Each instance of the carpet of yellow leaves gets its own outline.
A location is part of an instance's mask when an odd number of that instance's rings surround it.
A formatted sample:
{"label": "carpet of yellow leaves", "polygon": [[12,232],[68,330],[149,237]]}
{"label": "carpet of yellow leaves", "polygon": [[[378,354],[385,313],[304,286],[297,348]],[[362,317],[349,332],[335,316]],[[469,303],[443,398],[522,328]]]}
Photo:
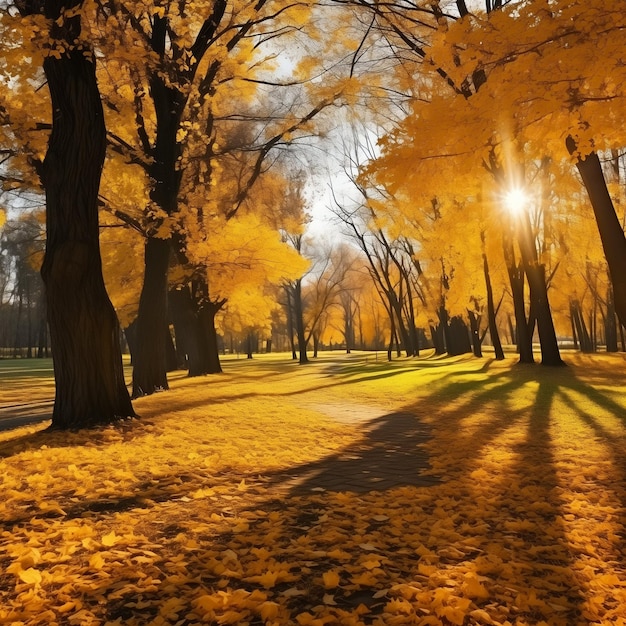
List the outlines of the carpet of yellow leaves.
{"label": "carpet of yellow leaves", "polygon": [[[0,434],[0,469],[3,488],[0,506],[0,625],[193,625],[198,624],[277,625],[525,625],[626,624],[626,362],[623,355],[567,355],[568,368],[551,369],[469,358],[402,360],[389,364],[361,355],[334,354],[303,368],[273,354],[250,361],[225,361],[225,375],[199,379],[175,378],[171,391],[138,400],[135,405],[142,419],[93,432],[49,433],[30,427]],[[358,443],[363,455],[378,445],[374,418],[369,430],[310,408],[327,406],[374,406],[382,413],[401,410],[416,414],[430,427],[432,436],[427,444],[432,474],[442,479],[432,487],[403,486],[379,492],[294,491],[289,481],[280,482],[296,466],[329,458]]]}

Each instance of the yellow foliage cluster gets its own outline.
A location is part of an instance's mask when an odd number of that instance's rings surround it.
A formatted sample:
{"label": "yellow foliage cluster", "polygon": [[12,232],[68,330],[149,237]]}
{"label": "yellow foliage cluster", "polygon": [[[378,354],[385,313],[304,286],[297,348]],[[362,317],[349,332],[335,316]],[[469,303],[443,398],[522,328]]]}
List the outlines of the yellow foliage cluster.
{"label": "yellow foliage cluster", "polygon": [[[626,618],[626,585],[623,544],[626,485],[622,462],[626,448],[624,388],[614,383],[626,374],[623,356],[568,355],[570,367],[552,371],[515,367],[513,357],[499,363],[466,358],[399,361],[387,366],[365,356],[325,356],[297,375],[284,357],[228,361],[225,374],[210,385],[194,379],[174,379],[170,393],[137,400],[141,420],[89,433],[41,434],[33,427],[0,435],[4,491],[0,553],[4,574],[0,580],[0,624],[43,624],[161,625],[174,624],[427,625],[622,624]],[[376,419],[365,428],[357,426],[360,406],[376,407],[390,416],[399,410],[417,415],[433,430],[426,448],[437,483],[429,487],[398,486],[386,491],[301,491],[291,480],[316,462],[331,470],[339,457],[374,454],[387,439]],[[331,413],[333,402],[353,408],[353,425],[342,424],[309,408],[316,404]],[[330,367],[342,380],[327,376]]]}

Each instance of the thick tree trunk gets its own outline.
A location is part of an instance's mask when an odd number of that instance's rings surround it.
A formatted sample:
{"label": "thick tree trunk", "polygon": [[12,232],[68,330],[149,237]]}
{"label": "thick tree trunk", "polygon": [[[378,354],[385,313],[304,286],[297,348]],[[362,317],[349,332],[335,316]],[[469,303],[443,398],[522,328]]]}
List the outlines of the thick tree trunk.
{"label": "thick tree trunk", "polygon": [[[72,49],[80,35],[80,14],[52,25],[52,37],[65,43],[65,50],[59,58],[49,55],[44,59],[44,69],[52,98],[53,124],[48,149],[43,166],[43,181],[46,193],[47,240],[41,273],[46,287],[46,300],[55,374],[56,392],[51,427],[55,429],[74,429],[104,424],[135,415],[124,379],[117,317],[105,289],[99,248],[98,193],[106,145],[104,117],[92,59],[82,48]],[[61,2],[45,2],[47,17],[58,21]],[[70,2],[65,8],[80,7],[81,2]]]}
{"label": "thick tree trunk", "polygon": [[467,325],[460,316],[455,316],[450,319],[448,330],[448,335],[449,343],[447,350],[448,354],[454,356],[468,353],[472,351],[470,336]]}
{"label": "thick tree trunk", "polygon": [[435,355],[443,355],[446,351],[445,336],[442,324],[440,323],[435,326],[430,325],[431,337],[432,341],[435,352]]}
{"label": "thick tree trunk", "polygon": [[133,359],[133,397],[139,397],[168,389],[166,358],[166,348],[164,339],[167,326],[167,278],[170,250],[170,244],[168,240],[153,238],[147,238],[145,245],[145,270],[137,320],[137,345]]}
{"label": "thick tree trunk", "polygon": [[189,366],[190,356],[196,348],[193,338],[192,330],[195,320],[191,298],[188,286],[183,286],[175,289],[171,289],[168,293],[168,310],[174,329],[177,364],[180,369],[187,369]]}
{"label": "thick tree trunk", "polygon": [[219,347],[218,336],[215,322],[215,318],[217,314],[225,304],[225,299],[218,302],[206,302],[201,308],[199,312],[199,319],[201,331],[205,334],[207,347],[205,369],[205,374],[217,374],[222,372],[221,363],[219,357]]}
{"label": "thick tree trunk", "polygon": [[[588,194],[594,213],[614,290],[614,302],[616,313],[621,324],[626,326],[626,237],[616,214],[614,206],[608,190],[598,155],[594,152],[583,159],[578,158],[576,165]],[[566,146],[570,153],[575,155],[577,148],[575,140],[570,135],[566,140]]]}

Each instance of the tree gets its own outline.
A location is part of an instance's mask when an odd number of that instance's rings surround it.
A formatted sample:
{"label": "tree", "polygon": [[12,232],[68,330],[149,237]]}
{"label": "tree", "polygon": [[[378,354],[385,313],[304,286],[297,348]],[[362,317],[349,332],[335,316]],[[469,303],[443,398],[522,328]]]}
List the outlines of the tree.
{"label": "tree", "polygon": [[[376,17],[391,35],[399,48],[406,48],[413,54],[423,74],[430,70],[428,80],[424,79],[420,97],[412,104],[410,113],[383,141],[383,155],[370,164],[367,173],[386,185],[393,195],[404,200],[407,213],[415,212],[415,204],[426,203],[447,193],[453,197],[481,194],[480,168],[489,172],[498,193],[502,194],[521,164],[514,159],[506,161],[505,157],[515,154],[503,148],[508,136],[506,130],[512,119],[503,120],[505,131],[494,127],[490,119],[491,111],[489,107],[480,108],[479,95],[486,91],[491,94],[491,74],[469,60],[463,65],[464,58],[455,49],[465,44],[465,34],[471,19],[464,2],[457,3],[460,19],[442,13],[439,6],[431,3],[423,9],[424,21],[420,20],[420,34],[411,33],[403,27],[413,18],[402,4],[393,4],[382,8],[362,2],[358,3],[374,12]],[[552,322],[545,279],[542,283],[542,265],[530,254],[524,228],[517,230],[523,261],[522,266],[528,282],[535,315],[538,321],[544,365],[562,365]],[[446,156],[463,162],[460,176],[454,178],[454,192],[445,191],[450,182],[442,179],[441,170],[437,171],[440,158]],[[417,159],[420,165],[407,175],[406,163],[415,164]],[[519,298],[521,292],[512,285],[513,296]],[[461,129],[459,133],[449,133],[452,127]],[[488,5],[488,11],[502,6],[499,2],[497,6]],[[429,19],[432,34],[426,37]],[[459,116],[469,123],[458,125]],[[516,310],[521,311],[522,303],[516,303]],[[430,64],[421,62],[427,57]],[[456,116],[449,115],[453,109]]]}
{"label": "tree", "polygon": [[[300,81],[273,77],[278,40],[298,40],[302,33],[315,30],[314,20],[308,20],[315,3],[221,2],[209,4],[192,0],[166,4],[99,0],[96,17],[105,35],[99,44],[106,52],[109,76],[124,76],[127,89],[108,89],[109,108],[120,115],[108,136],[113,146],[132,162],[142,165],[151,179],[151,203],[146,212],[146,268],[137,324],[138,352],[133,374],[133,395],[143,395],[168,387],[161,338],[165,326],[169,267],[176,262],[186,264],[192,247],[210,236],[212,216],[233,217],[268,163],[268,155],[282,144],[289,143],[311,120],[337,97],[338,90],[318,89],[319,95],[313,102],[301,91],[263,110],[257,97],[259,91],[268,104],[270,88],[286,90]],[[199,316],[215,317],[221,299],[204,284],[204,267],[192,272],[196,283],[190,292]],[[120,54],[110,48],[108,34],[112,26],[123,41]],[[243,144],[237,137],[253,137],[252,143]]]}
{"label": "tree", "polygon": [[81,1],[46,0],[42,2],[23,0],[15,4],[23,16],[43,16],[48,20],[47,43],[43,66],[51,97],[52,127],[46,156],[41,166],[41,175],[46,194],[46,246],[41,273],[46,287],[46,297],[55,375],[56,393],[51,428],[67,429],[104,424],[135,415],[125,384],[119,342],[119,325],[104,285],[99,247],[98,214],[98,193],[106,146],[104,118],[95,72],[94,58],[83,30]]}

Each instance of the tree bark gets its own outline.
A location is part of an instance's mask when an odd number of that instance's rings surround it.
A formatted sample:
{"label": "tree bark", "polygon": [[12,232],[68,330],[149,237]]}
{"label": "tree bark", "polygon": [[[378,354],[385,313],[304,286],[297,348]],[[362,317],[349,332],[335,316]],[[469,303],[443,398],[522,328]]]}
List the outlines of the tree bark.
{"label": "tree bark", "polygon": [[209,301],[204,303],[199,311],[199,319],[201,331],[205,335],[207,348],[205,368],[204,374],[217,374],[222,372],[221,363],[219,357],[219,346],[217,330],[215,324],[215,318],[217,314],[225,304],[225,300],[221,300],[217,302]]}
{"label": "tree bark", "polygon": [[47,56],[44,61],[44,69],[51,95],[53,115],[52,130],[42,172],[46,198],[47,240],[41,273],[46,289],[46,300],[55,375],[56,390],[51,429],[75,429],[105,424],[135,415],[125,383],[119,340],[119,323],[104,286],[99,246],[98,193],[106,146],[104,119],[93,59],[78,43],[81,29],[80,14],[60,19],[61,9],[80,8],[82,2],[45,1],[46,18],[55,20],[50,37],[64,43],[65,50],[59,57]]}
{"label": "tree bark", "polygon": [[[595,151],[584,158],[577,158],[576,165],[590,200],[599,232],[611,279],[613,285],[615,310],[621,324],[626,326],[626,237],[616,214],[614,206],[607,187],[606,182],[598,156]],[[567,136],[566,145],[569,152],[573,155],[577,152],[577,145],[573,137]]]}
{"label": "tree bark", "polygon": [[169,262],[170,244],[168,240],[153,238],[147,238],[145,245],[145,270],[137,320],[137,330],[136,349],[133,355],[133,387],[132,394],[135,398],[168,389],[166,357],[165,332],[167,325],[167,275]]}

